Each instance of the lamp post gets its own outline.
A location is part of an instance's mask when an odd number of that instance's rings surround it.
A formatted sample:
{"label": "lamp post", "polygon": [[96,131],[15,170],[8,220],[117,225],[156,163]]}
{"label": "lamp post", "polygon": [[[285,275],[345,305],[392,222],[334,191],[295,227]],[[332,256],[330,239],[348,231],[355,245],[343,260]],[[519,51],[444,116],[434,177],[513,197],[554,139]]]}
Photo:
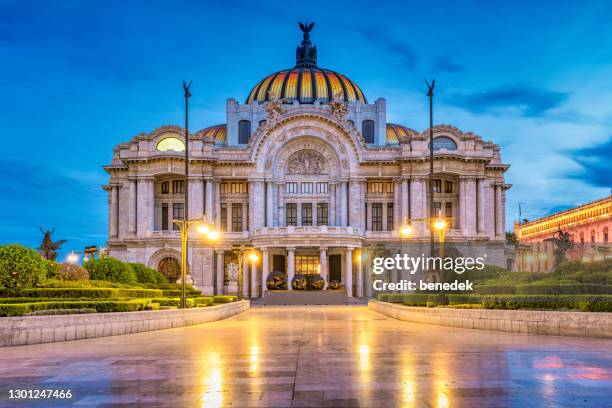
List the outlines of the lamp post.
{"label": "lamp post", "polygon": [[233,246],[233,251],[238,253],[238,271],[239,269],[238,278],[238,299],[243,299],[243,288],[244,284],[243,275],[243,259],[244,253],[248,251],[248,260],[253,264],[259,261],[259,257],[254,247],[250,246],[238,245]]}
{"label": "lamp post", "polygon": [[196,225],[199,233],[207,236],[208,240],[213,241],[218,240],[220,236],[219,232],[214,229],[214,224],[207,224],[204,218],[199,219],[194,219],[190,220],[176,219],[172,222],[177,225],[181,233],[181,293],[180,308],[186,308],[186,277],[188,261],[187,260],[187,250],[189,229],[191,225]]}

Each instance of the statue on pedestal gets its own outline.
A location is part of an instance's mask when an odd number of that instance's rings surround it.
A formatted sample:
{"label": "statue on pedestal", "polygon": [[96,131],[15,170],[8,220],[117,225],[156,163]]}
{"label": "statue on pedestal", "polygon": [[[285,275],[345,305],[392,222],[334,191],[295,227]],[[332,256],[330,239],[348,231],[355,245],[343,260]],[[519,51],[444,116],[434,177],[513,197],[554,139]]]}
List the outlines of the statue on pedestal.
{"label": "statue on pedestal", "polygon": [[228,264],[227,269],[228,281],[229,279],[228,291],[230,295],[238,295],[238,284],[239,270],[239,266],[235,263],[232,262]]}

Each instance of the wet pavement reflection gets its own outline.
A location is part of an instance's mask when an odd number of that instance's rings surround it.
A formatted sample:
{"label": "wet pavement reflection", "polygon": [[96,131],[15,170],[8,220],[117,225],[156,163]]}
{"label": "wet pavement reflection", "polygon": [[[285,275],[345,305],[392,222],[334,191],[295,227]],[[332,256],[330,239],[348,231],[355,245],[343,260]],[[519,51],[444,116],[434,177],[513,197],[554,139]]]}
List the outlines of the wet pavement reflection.
{"label": "wet pavement reflection", "polygon": [[[525,335],[431,326],[402,322],[370,311],[364,306],[280,307],[256,307],[245,313],[223,321],[184,328],[95,339],[0,349],[0,406],[61,406],[282,407],[528,407],[612,406],[612,342],[604,340]],[[21,401],[9,399],[9,389],[72,389],[72,400],[49,399]]]}

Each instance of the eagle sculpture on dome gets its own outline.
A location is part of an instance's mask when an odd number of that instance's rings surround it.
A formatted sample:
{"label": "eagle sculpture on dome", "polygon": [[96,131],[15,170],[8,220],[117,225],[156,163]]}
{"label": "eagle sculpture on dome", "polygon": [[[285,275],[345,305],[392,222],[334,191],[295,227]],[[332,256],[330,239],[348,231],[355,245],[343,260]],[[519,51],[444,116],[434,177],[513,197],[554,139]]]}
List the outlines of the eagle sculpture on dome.
{"label": "eagle sculpture on dome", "polygon": [[299,26],[303,33],[303,39],[301,43],[296,50],[296,66],[301,67],[317,67],[317,50],[315,45],[310,42],[310,31],[314,28],[314,23],[306,23],[298,22]]}

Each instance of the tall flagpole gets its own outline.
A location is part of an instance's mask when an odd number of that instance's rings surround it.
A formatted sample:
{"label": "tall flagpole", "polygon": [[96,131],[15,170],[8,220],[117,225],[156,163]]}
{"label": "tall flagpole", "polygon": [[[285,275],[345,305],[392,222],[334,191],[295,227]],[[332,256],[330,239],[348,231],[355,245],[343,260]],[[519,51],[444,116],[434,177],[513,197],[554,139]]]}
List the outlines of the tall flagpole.
{"label": "tall flagpole", "polygon": [[189,98],[191,97],[190,88],[193,81],[192,79],[188,84],[183,80],[183,84],[185,103],[185,127],[184,131],[185,151],[185,170],[184,193],[184,203],[183,226],[181,230],[182,238],[182,251],[181,274],[181,308],[186,308],[186,277],[188,265],[188,226],[187,222],[188,218],[189,182],[188,178],[189,174],[189,141],[188,118]]}
{"label": "tall flagpole", "polygon": [[429,186],[428,192],[429,198],[429,214],[428,218],[430,233],[430,256],[433,257],[435,248],[434,239],[434,232],[432,224],[435,214],[434,191],[434,157],[433,134],[433,93],[435,84],[435,80],[434,78],[430,84],[426,79],[425,82],[428,88],[427,96],[429,97],[429,143],[430,148],[429,161],[429,176],[428,180]]}

